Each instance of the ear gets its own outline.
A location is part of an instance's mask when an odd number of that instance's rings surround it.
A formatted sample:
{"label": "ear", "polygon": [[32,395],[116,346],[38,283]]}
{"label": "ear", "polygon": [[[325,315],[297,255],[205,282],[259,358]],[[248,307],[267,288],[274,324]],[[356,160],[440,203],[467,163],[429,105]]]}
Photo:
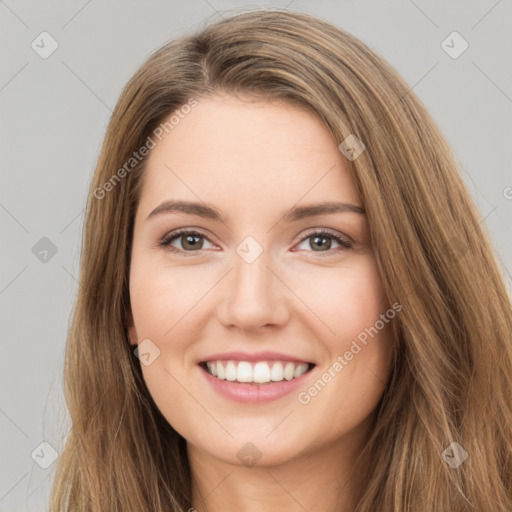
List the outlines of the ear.
{"label": "ear", "polygon": [[129,341],[131,345],[137,346],[138,344],[138,338],[134,323],[133,315],[131,311],[131,309],[128,315],[128,329]]}

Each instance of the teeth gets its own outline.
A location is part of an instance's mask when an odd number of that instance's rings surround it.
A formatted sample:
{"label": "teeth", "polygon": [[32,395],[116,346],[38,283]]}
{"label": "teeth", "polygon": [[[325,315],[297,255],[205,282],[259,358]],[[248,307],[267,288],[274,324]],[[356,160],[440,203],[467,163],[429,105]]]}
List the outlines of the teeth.
{"label": "teeth", "polygon": [[299,363],[275,361],[269,363],[265,361],[257,362],[253,364],[245,361],[208,361],[206,364],[209,373],[222,380],[235,381],[246,383],[257,383],[262,384],[271,382],[279,382],[283,380],[291,380],[299,377],[307,372],[309,365],[306,363]]}
{"label": "teeth", "polygon": [[263,383],[270,382],[271,378],[271,371],[269,365],[265,362],[259,362],[254,366],[253,375],[253,381],[259,383]]}
{"label": "teeth", "polygon": [[290,380],[293,379],[294,375],[295,365],[292,363],[287,363],[285,368],[284,369],[284,376],[286,380]]}
{"label": "teeth", "polygon": [[302,374],[306,372],[308,368],[308,364],[303,364],[301,365],[297,365],[294,370],[293,373],[293,378],[297,378],[301,376]]}
{"label": "teeth", "polygon": [[215,362],[210,362],[209,360],[206,364],[209,371],[212,375],[217,376],[217,367]]}
{"label": "teeth", "polygon": [[226,380],[231,381],[235,381],[237,378],[237,367],[233,361],[228,361],[225,372]]}
{"label": "teeth", "polygon": [[216,365],[217,375],[218,378],[221,379],[225,379],[225,370],[223,365],[219,360]]}
{"label": "teeth", "polygon": [[277,382],[283,380],[284,374],[283,366],[279,363],[280,364],[275,364],[273,365],[271,370],[270,379]]}
{"label": "teeth", "polygon": [[[253,381],[253,372],[251,364],[247,362],[242,361],[238,363],[237,372],[237,380],[240,382],[249,382]],[[221,364],[219,361],[217,364]]]}

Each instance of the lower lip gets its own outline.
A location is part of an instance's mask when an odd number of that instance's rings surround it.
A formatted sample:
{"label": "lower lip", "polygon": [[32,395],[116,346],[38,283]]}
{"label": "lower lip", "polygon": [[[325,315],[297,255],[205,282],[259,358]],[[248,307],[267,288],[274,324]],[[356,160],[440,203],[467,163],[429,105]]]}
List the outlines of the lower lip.
{"label": "lower lip", "polygon": [[272,401],[290,393],[298,388],[312,372],[314,368],[299,377],[289,381],[285,380],[277,382],[273,382],[262,384],[240,383],[231,381],[218,379],[209,373],[200,365],[198,366],[211,386],[221,395],[233,401],[247,403],[264,403]]}

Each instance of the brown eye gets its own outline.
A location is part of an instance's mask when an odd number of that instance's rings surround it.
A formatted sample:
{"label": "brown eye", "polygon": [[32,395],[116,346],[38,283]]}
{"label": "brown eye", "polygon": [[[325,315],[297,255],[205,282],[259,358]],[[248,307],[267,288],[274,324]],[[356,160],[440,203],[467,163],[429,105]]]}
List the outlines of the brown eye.
{"label": "brown eye", "polygon": [[[321,252],[330,254],[339,252],[351,248],[352,246],[351,242],[334,233],[324,230],[314,232],[309,234],[301,240],[300,245],[307,241],[308,241],[308,248],[317,253]],[[340,246],[331,250],[333,242],[333,240]]]}
{"label": "brown eye", "polygon": [[182,246],[185,250],[190,249],[197,250],[202,248],[203,242],[201,235],[195,234],[187,234],[183,235],[180,235]]}
{"label": "brown eye", "polygon": [[[173,232],[165,236],[159,243],[160,246],[165,247],[174,252],[194,252],[199,251],[204,248],[204,241],[208,239],[202,234],[195,231],[182,229],[176,232]],[[181,247],[174,245],[176,240]]]}

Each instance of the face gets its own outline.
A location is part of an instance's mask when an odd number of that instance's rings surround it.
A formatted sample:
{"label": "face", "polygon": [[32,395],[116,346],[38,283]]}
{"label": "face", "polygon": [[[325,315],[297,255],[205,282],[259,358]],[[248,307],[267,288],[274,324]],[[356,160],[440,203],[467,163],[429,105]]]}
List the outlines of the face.
{"label": "face", "polygon": [[[139,345],[142,372],[153,399],[166,419],[198,452],[225,463],[241,465],[251,458],[259,464],[276,464],[334,446],[354,435],[361,437],[384,390],[390,369],[391,321],[394,312],[386,298],[374,256],[366,216],[356,209],[362,206],[345,161],[335,141],[320,120],[307,111],[283,103],[247,102],[228,96],[203,99],[151,151],[136,216],[130,271],[131,316],[130,343]],[[335,210],[306,208],[327,203],[349,203]]]}

